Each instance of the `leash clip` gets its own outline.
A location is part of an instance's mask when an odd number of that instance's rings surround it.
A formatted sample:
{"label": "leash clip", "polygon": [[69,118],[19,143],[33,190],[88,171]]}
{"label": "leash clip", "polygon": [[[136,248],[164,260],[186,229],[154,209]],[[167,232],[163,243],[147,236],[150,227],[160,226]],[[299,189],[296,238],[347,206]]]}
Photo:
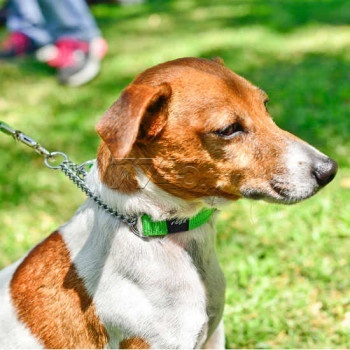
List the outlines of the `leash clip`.
{"label": "leash clip", "polygon": [[20,142],[33,149],[40,155],[46,157],[44,158],[51,157],[51,152],[50,152],[33,139],[19,130],[16,130],[12,128],[7,124],[3,122],[0,121],[0,131],[4,132],[4,133],[13,137],[15,141]]}

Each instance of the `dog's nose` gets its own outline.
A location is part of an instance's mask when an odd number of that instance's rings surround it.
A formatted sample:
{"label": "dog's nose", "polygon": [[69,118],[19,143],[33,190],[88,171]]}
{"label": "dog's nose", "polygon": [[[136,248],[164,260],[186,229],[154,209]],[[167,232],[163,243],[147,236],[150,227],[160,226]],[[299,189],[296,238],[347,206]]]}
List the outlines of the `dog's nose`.
{"label": "dog's nose", "polygon": [[324,158],[326,159],[319,159],[315,162],[313,172],[318,184],[322,187],[326,185],[331,182],[334,178],[337,172],[338,168],[338,164],[333,160],[329,158]]}

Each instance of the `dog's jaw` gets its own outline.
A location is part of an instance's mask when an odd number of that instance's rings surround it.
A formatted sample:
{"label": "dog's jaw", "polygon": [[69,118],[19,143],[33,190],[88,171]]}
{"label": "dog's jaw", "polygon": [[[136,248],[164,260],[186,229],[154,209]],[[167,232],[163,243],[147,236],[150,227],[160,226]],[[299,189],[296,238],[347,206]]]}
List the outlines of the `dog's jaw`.
{"label": "dog's jaw", "polygon": [[195,215],[205,206],[211,206],[201,199],[190,201],[177,197],[161,189],[155,184],[139,169],[135,172],[138,190],[131,193],[126,193],[110,188],[103,183],[100,178],[100,173],[96,164],[91,169],[86,179],[88,184],[92,191],[102,197],[103,201],[108,205],[120,213],[128,215],[137,215],[148,214],[153,220],[158,221],[176,218],[187,218]]}

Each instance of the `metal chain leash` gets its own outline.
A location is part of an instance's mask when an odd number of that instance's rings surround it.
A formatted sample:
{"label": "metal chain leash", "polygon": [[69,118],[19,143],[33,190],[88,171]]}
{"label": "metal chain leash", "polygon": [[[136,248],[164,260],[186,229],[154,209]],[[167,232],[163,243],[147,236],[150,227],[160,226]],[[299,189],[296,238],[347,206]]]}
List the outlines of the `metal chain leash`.
{"label": "metal chain leash", "polygon": [[[12,136],[15,140],[20,142],[35,150],[39,154],[44,157],[44,163],[49,169],[60,170],[80,189],[101,208],[108,213],[129,226],[133,233],[142,238],[142,233],[139,232],[137,228],[137,222],[138,218],[135,216],[131,216],[120,214],[103,202],[101,198],[93,193],[93,192],[87,185],[85,179],[87,175],[87,171],[86,169],[91,167],[96,160],[90,160],[79,165],[69,160],[68,156],[62,152],[50,152],[33,139],[26,135],[22,132],[14,129],[5,123],[0,121],[0,131],[8,135]],[[59,158],[62,158],[61,162],[57,162]]]}

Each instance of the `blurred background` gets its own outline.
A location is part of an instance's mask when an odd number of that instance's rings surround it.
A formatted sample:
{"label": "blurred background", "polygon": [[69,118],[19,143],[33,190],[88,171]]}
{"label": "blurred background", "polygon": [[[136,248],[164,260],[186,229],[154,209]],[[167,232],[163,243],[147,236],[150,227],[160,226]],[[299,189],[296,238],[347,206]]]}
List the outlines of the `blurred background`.
{"label": "blurred background", "polygon": [[[90,8],[109,46],[99,76],[88,84],[77,88],[59,85],[54,77],[53,69],[31,58],[0,62],[0,119],[33,137],[50,150],[64,151],[77,163],[94,158],[100,141],[93,127],[104,112],[117,98],[124,87],[141,71],[160,62],[186,56],[210,58],[220,55],[228,67],[263,89],[270,95],[269,111],[279,126],[297,135],[338,161],[340,169],[335,180],[315,197],[295,206],[281,206],[243,200],[223,208],[218,225],[218,252],[227,280],[227,297],[225,318],[228,348],[350,348],[350,121],[350,2],[346,0],[236,0],[163,0],[125,1],[121,3],[92,1]],[[16,144],[10,137],[0,133],[0,268],[14,261],[69,218],[84,200],[83,194],[60,173],[45,168],[41,157],[23,145]],[[7,35],[6,27],[0,27],[0,40]]]}

